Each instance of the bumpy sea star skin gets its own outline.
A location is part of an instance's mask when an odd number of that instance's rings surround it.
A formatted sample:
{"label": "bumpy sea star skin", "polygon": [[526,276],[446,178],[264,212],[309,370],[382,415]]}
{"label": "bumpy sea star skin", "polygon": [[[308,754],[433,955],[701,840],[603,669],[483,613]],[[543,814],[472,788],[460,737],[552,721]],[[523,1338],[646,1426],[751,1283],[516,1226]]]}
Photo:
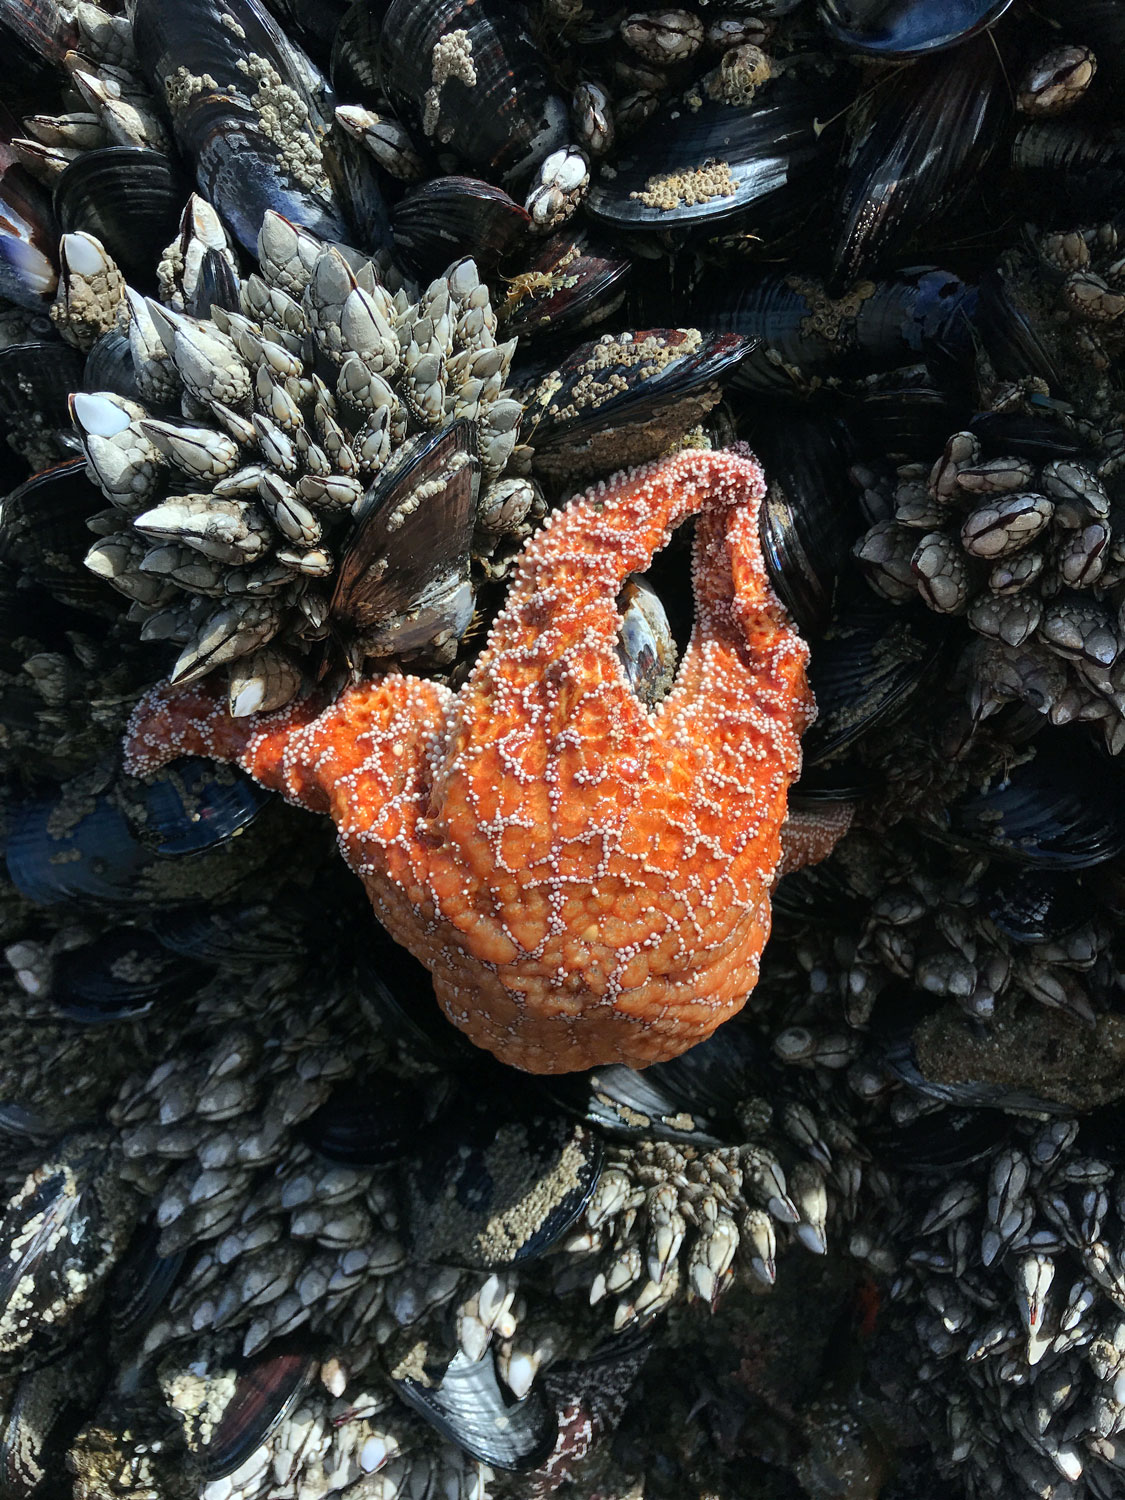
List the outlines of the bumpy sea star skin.
{"label": "bumpy sea star skin", "polygon": [[[451,1021],[505,1062],[533,1072],[561,1072],[613,1062],[642,1066],[680,1054],[740,1008],[754,986],[766,937],[789,786],[800,768],[799,738],[816,711],[805,678],[807,650],[769,589],[758,541],[758,508],[765,486],[756,461],[731,453],[686,452],[599,485],[554,514],[527,546],[484,651],[461,692],[409,676],[387,675],[356,685],[329,706],[310,698],[279,714],[234,720],[209,686],[156,689],[138,704],[126,742],[129,768],[142,775],[185,753],[232,760],[292,801],[335,818],[342,851],[389,932],[430,968],[438,1000]],[[697,621],[672,692],[651,712],[631,692],[615,650],[620,621],[614,602],[627,575],[645,569],[678,523],[698,513],[693,570]],[[796,840],[802,861],[828,853],[844,822],[832,818]]]}

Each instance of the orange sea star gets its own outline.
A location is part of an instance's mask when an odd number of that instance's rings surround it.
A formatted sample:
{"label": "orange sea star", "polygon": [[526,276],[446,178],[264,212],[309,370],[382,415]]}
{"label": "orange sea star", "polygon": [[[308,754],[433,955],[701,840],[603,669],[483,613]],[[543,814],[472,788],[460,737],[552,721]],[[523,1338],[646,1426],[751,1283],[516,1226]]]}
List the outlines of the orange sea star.
{"label": "orange sea star", "polygon": [[[770,923],[770,892],[779,867],[788,788],[800,769],[799,738],[815,712],[805,676],[807,650],[769,589],[757,535],[762,472],[749,456],[691,451],[607,481],[552,515],[522,553],[505,608],[461,691],[409,676],[383,675],[352,687],[328,707],[310,698],[278,714],[234,720],[209,686],[155,689],[137,706],[127,741],[127,765],[141,775],[184,753],[233,761],[298,804],[334,817],[344,858],[362,879],[379,920],[432,971],[436,996],[450,1020],[503,1061],[534,1072],[561,1072],[615,1061],[640,1067],[685,1051],[741,1007],[754,986]],[[671,693],[650,712],[631,691],[615,650],[620,620],[614,603],[628,574],[645,569],[679,522],[698,513],[693,568],[696,623]],[[834,818],[802,828],[790,864],[824,856],[845,824]]]}

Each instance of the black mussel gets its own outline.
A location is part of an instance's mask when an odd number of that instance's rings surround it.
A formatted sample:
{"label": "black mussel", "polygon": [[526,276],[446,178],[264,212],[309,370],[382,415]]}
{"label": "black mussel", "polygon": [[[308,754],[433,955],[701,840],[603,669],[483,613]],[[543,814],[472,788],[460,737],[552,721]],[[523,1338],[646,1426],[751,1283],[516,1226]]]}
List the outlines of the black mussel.
{"label": "black mussel", "polygon": [[855,87],[848,70],[831,69],[822,59],[790,60],[785,71],[763,82],[751,102],[727,101],[720,91],[713,97],[675,103],[647,124],[591,188],[585,206],[594,219],[620,229],[729,231],[735,219],[740,229],[753,234],[756,213],[775,214],[777,200],[788,198],[804,177],[819,177],[820,166],[829,167],[835,153],[835,135],[821,124],[844,111]]}
{"label": "black mussel", "polygon": [[181,1250],[170,1255],[159,1255],[158,1250],[160,1231],[154,1221],[148,1220],[137,1228],[124,1254],[114,1270],[107,1297],[114,1339],[122,1347],[143,1335],[155,1314],[166,1300],[186,1259],[186,1251]]}
{"label": "black mussel", "polygon": [[19,117],[43,108],[43,103],[61,94],[63,62],[66,56],[79,42],[72,8],[63,9],[55,0],[5,0],[0,7],[0,74],[6,107]]}
{"label": "black mussel", "polygon": [[[870,1019],[870,1032],[885,1069],[917,1095],[949,1107],[936,1115],[927,1112],[913,1129],[877,1132],[880,1154],[888,1153],[903,1165],[940,1167],[964,1164],[986,1153],[979,1148],[991,1138],[994,1146],[1002,1141],[1010,1127],[1008,1113],[1069,1114],[1068,1106],[1049,1096],[1050,1080],[1030,1074],[1017,1080],[1001,1056],[997,1067],[996,1032],[952,1006],[938,1004],[931,995],[894,984],[879,996]],[[1072,1019],[1053,1011],[1054,1022],[1044,1020],[1044,1037],[1032,1047],[1051,1052],[1050,1024],[1058,1024],[1072,1031]],[[1027,1038],[1010,1035],[998,1052],[1009,1054]],[[986,1076],[974,1076],[974,1065]],[[932,1132],[928,1141],[923,1126]],[[933,1128],[940,1120],[944,1129]]]}
{"label": "black mussel", "polygon": [[980,440],[985,457],[1012,454],[1038,464],[1046,463],[1052,459],[1069,459],[1096,469],[1098,459],[1088,440],[1051,410],[1046,410],[1041,414],[1029,414],[1021,412],[987,412],[974,414],[967,426]]}
{"label": "black mussel", "polygon": [[134,400],[139,398],[136,374],[128,337],[116,329],[112,329],[99,337],[88,353],[82,375],[81,389],[90,393],[109,392]]}
{"label": "black mussel", "polygon": [[[68,392],[81,377],[82,359],[76,350],[52,338],[8,345],[0,351],[0,430],[12,452],[21,455],[33,472],[50,468],[72,458],[76,454],[69,415]],[[26,468],[20,473],[20,481],[26,477]]]}
{"label": "black mussel", "polygon": [[1001,1108],[974,1107],[968,1100],[964,1107],[951,1105],[907,1123],[872,1131],[869,1138],[872,1151],[877,1160],[907,1171],[951,1174],[992,1155],[1010,1137],[1011,1125]]}
{"label": "black mussel", "polygon": [[903,608],[877,596],[852,576],[841,590],[829,628],[816,643],[810,660],[809,679],[818,707],[818,717],[804,739],[804,764],[813,767],[850,749],[875,727],[884,726],[905,714],[942,655],[949,637],[948,620],[922,608]]}
{"label": "black mussel", "polygon": [[379,45],[382,20],[379,7],[371,5],[368,0],[352,0],[335,30],[331,46],[330,75],[333,88],[338,99],[360,103],[376,110],[383,101],[381,80],[382,68]]}
{"label": "black mussel", "polygon": [[54,1009],[71,1021],[97,1025],[147,1013],[154,1005],[186,999],[204,983],[208,972],[199,965],[184,962],[161,945],[155,935],[141,928],[119,928],[105,933],[84,946],[67,949],[54,960],[49,996]]}
{"label": "black mussel", "polygon": [[523,12],[503,0],[393,0],[385,12],[379,43],[383,66],[382,83],[402,114],[438,154],[450,153],[509,186],[520,184],[549,153],[566,142],[567,107],[549,83],[538,52],[524,27]]}
{"label": "black mussel", "polygon": [[155,290],[156,268],[163,250],[176,236],[188,187],[172,160],[161,152],[124,146],[107,146],[84,151],[69,164],[54,185],[54,206],[62,232],[83,230],[97,238],[120,268],[128,283],[144,290]]}
{"label": "black mussel", "polygon": [[527,396],[520,438],[535,448],[535,466],[545,477],[573,481],[645,461],[667,451],[677,438],[699,423],[720,398],[720,381],[728,376],[753,346],[752,341],[733,334],[705,335],[694,329],[653,329],[608,336],[580,346]]}
{"label": "black mussel", "polygon": [[296,31],[302,43],[318,61],[326,59],[331,50],[339,28],[350,6],[350,0],[267,0],[268,7],[284,25],[288,34]]}
{"label": "black mussel", "polygon": [[364,933],[355,958],[357,1000],[377,1031],[407,1048],[425,1062],[439,1062],[444,1069],[480,1068],[484,1063],[481,1053],[460,1030],[451,1026],[438,1005],[429,971],[400,945],[390,941],[384,932],[366,921],[366,910],[357,910],[355,931]]}
{"label": "black mussel", "polygon": [[271,795],[236,768],[190,757],[176,761],[140,789],[133,811],[141,843],[165,857],[192,855],[214,848],[237,836],[263,810]]}
{"label": "black mussel", "polygon": [[282,1344],[237,1365],[228,1375],[233,1377],[233,1390],[217,1420],[210,1404],[189,1415],[185,1427],[185,1438],[201,1480],[208,1482],[219,1480],[237,1470],[283,1421],[316,1375],[317,1360],[299,1344]]}
{"label": "black mussel", "polygon": [[384,469],[355,509],[355,525],[344,550],[330,612],[334,628],[349,633],[345,648],[357,669],[366,656],[391,657],[444,653],[448,658],[473,616],[473,591],[469,576],[470,543],[475,522],[480,473],[475,424],[460,419],[405,446]]}
{"label": "black mussel", "polygon": [[1106,123],[1091,125],[1069,120],[1045,120],[1026,123],[1017,132],[1011,148],[1011,164],[1020,196],[1021,211],[1045,219],[1049,227],[1063,227],[1120,213],[1125,187],[1125,126]]}
{"label": "black mussel", "polygon": [[531,216],[500,187],[469,176],[436,177],[406,192],[391,211],[391,225],[396,254],[423,280],[431,279],[454,262],[471,255],[485,276],[490,275],[501,261],[518,251],[530,238]]}
{"label": "black mussel", "polygon": [[383,1070],[365,1071],[362,1083],[338,1085],[329,1098],[301,1127],[301,1135],[314,1150],[328,1159],[351,1166],[383,1167],[401,1159],[416,1145],[418,1133],[435,1114],[449,1091],[448,1084],[426,1079],[425,1086]]}
{"label": "black mussel", "polygon": [[34,312],[43,312],[57,285],[57,233],[50,202],[43,190],[22,168],[5,162],[6,151],[0,159],[0,297]]}
{"label": "black mussel", "polygon": [[410,1237],[415,1250],[430,1260],[477,1269],[489,1269],[520,1264],[543,1255],[557,1243],[585,1206],[600,1174],[603,1152],[599,1138],[583,1124],[533,1111],[532,1102],[516,1084],[503,1104],[496,1098],[468,1092],[448,1110],[448,1119],[431,1126],[401,1165]]}
{"label": "black mussel", "polygon": [[198,898],[190,882],[176,875],[173,862],[159,856],[227,852],[233,839],[270,799],[238,772],[203,761],[180,761],[147,784],[124,776],[108,791],[92,791],[81,782],[70,782],[54,795],[15,802],[10,809],[5,852],[10,879],[27,898],[47,905],[83,901],[133,907],[141,897],[156,905],[189,903]]}
{"label": "black mussel", "polygon": [[[272,209],[328,241],[347,242],[349,235],[344,209],[337,200],[326,170],[321,144],[329,123],[310,81],[316,70],[255,0],[137,0],[133,22],[136,52],[152,87],[169,112],[177,142],[194,167],[200,193],[213,205],[243,248],[253,255],[265,210]],[[277,109],[277,91],[285,90],[285,110]],[[181,83],[186,74],[196,81],[189,87]]]}
{"label": "black mussel", "polygon": [[65,790],[61,796],[17,803],[10,808],[5,853],[9,876],[19,891],[30,900],[48,905],[84,899],[131,904],[135,898],[135,880],[154,857],[138,843],[123,813],[104,797],[90,798],[77,794],[69,811]]}
{"label": "black mussel", "polygon": [[119,1162],[106,1138],[88,1131],[59,1142],[9,1199],[0,1222],[0,1365],[10,1371],[30,1358],[43,1361],[71,1339],[76,1328],[94,1313],[105,1292],[109,1274],[132,1233],[140,1200],[118,1176]]}
{"label": "black mussel", "polygon": [[584,229],[562,231],[548,240],[533,261],[523,271],[509,278],[506,298],[497,315],[506,335],[524,338],[540,333],[576,333],[606,320],[620,308],[627,292],[632,266],[631,260]]}
{"label": "black mussel", "polygon": [[1096,865],[1125,852],[1125,785],[1115,765],[1103,757],[1081,729],[1052,729],[1037,736],[1023,758],[1012,765],[1005,774],[954,801],[932,822],[951,841],[1020,863],[1053,870],[1076,870]]}
{"label": "black mussel", "polygon": [[268,963],[292,959],[303,950],[306,942],[309,913],[295,901],[253,905],[190,905],[162,914],[156,932],[161,944],[172,953],[200,963],[253,971]]}
{"label": "black mussel", "polygon": [[97,1399],[106,1376],[105,1351],[96,1336],[90,1335],[62,1358],[21,1375],[13,1390],[7,1393],[0,1423],[0,1494],[7,1500],[31,1500],[32,1496],[47,1497],[51,1492],[51,1481],[65,1471],[67,1450]]}
{"label": "black mussel", "polygon": [[619,1064],[580,1073],[554,1076],[544,1084],[552,1098],[599,1128],[618,1136],[647,1136],[706,1145],[737,1136],[737,1107],[763,1088],[769,1059],[757,1032],[734,1021],[677,1058],[638,1071]]}
{"label": "black mussel", "polygon": [[983,910],[993,924],[1013,942],[1028,944],[1054,941],[1089,919],[1092,904],[1090,893],[1071,876],[1048,870],[1012,868],[997,864],[990,866],[982,885]]}
{"label": "black mussel", "polygon": [[771,899],[771,908],[775,919],[783,917],[795,920],[804,925],[826,923],[834,925],[860,919],[864,913],[864,908],[846,874],[835,861],[829,860],[788,873],[776,884]]}
{"label": "black mussel", "polygon": [[706,287],[696,299],[695,318],[707,330],[736,332],[755,339],[757,346],[742,360],[733,380],[737,388],[784,394],[809,393],[830,376],[859,378],[924,358],[938,366],[959,367],[972,353],[972,320],[976,310],[978,291],[947,270],[928,266],[906,269],[885,280],[860,282],[839,298],[830,297],[821,281],[799,275],[759,274],[743,276],[720,292]]}
{"label": "black mussel", "polygon": [[855,488],[849,478],[849,467],[854,459],[854,439],[843,420],[797,411],[780,412],[767,403],[754,409],[747,435],[762,463],[768,486],[759,521],[763,554],[773,588],[807,639],[820,635],[828,624],[837,582],[859,526]]}
{"label": "black mussel", "polygon": [[851,50],[886,58],[905,58],[954,46],[992,25],[1011,4],[1010,0],[914,0],[819,0],[819,16],[834,39]]}
{"label": "black mussel", "polygon": [[834,260],[838,291],[899,255],[919,234],[948,212],[957,198],[975,185],[1004,134],[1012,108],[995,48],[987,37],[947,54],[917,62],[880,82],[852,112],[839,207],[839,229]]}
{"label": "black mussel", "polygon": [[440,1434],[478,1460],[502,1471],[521,1472],[538,1467],[553,1449],[558,1429],[557,1416],[537,1387],[519,1402],[500,1385],[491,1354],[475,1362],[459,1350],[444,1370],[426,1371],[427,1380],[392,1376],[392,1385],[402,1400],[419,1412]]}
{"label": "black mussel", "polygon": [[[0,523],[0,554],[67,606],[113,617],[115,609],[82,561],[91,541],[86,521],[104,508],[104,497],[87,476],[84,460],[77,458],[34,475],[5,498]],[[45,366],[54,355],[64,387],[75,357],[80,371],[82,358],[65,346],[53,345],[37,363]],[[38,346],[19,346],[0,352],[0,406],[5,402],[13,362],[7,357]]]}
{"label": "black mussel", "polygon": [[189,315],[199,318],[210,318],[215,307],[227,312],[239,313],[241,309],[240,288],[239,280],[228,259],[211,247],[204,254],[198,280],[192,295],[185,303],[185,310]]}
{"label": "black mussel", "polygon": [[969,397],[961,382],[943,379],[924,361],[872,375],[857,383],[848,394],[854,404],[848,407],[849,422],[862,437],[865,452],[881,454],[894,465],[929,461],[944,445],[949,433],[966,428],[973,410]]}
{"label": "black mussel", "polygon": [[1018,261],[1005,256],[997,266],[988,268],[980,282],[976,327],[979,337],[999,379],[1017,382],[1032,377],[1045,381],[1052,395],[1062,397],[1066,395],[1067,383],[1059,368],[1056,357],[1043,338],[1043,320],[1026,296],[1018,271]]}

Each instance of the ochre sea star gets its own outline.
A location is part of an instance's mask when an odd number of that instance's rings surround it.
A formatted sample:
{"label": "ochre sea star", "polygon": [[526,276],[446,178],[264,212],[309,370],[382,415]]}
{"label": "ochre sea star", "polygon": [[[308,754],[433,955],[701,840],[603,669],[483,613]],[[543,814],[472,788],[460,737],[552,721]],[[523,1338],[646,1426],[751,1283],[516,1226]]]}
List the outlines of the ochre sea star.
{"label": "ochre sea star", "polygon": [[[351,687],[329,706],[310,698],[276,715],[234,720],[209,685],[156,689],[137,705],[127,740],[127,765],[142,775],[185,753],[233,761],[298,804],[334,817],[344,858],[362,879],[379,920],[432,971],[436,996],[450,1020],[503,1061],[534,1072],[560,1072],[613,1062],[642,1066],[682,1053],[740,1008],[753,988],[770,924],[770,892],[780,866],[787,792],[800,767],[799,738],[815,712],[805,676],[807,650],[769,589],[757,535],[762,472],[749,456],[691,451],[607,481],[555,513],[523,550],[505,607],[462,690],[408,676],[385,674]],[[614,603],[628,574],[645,569],[677,524],[694,514],[695,626],[672,691],[650,712],[631,690],[615,650],[621,621]],[[828,817],[787,840],[787,867],[824,856],[843,829],[844,819]]]}

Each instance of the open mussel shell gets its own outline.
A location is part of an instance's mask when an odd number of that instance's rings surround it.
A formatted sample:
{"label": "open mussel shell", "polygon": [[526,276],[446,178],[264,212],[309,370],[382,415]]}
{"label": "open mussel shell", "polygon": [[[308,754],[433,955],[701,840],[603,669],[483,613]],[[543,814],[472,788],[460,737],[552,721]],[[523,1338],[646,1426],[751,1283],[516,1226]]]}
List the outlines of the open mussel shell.
{"label": "open mussel shell", "polygon": [[650,329],[612,336],[579,346],[527,399],[520,438],[535,448],[535,464],[547,477],[584,478],[643,462],[665,452],[676,438],[697,424],[720,399],[720,381],[726,378],[754,345],[737,334],[700,334],[696,329]]}
{"label": "open mussel shell", "polygon": [[437,1382],[429,1384],[413,1378],[392,1378],[392,1385],[401,1399],[422,1415],[438,1432],[474,1458],[494,1468],[511,1472],[522,1472],[537,1468],[553,1450],[558,1432],[557,1416],[537,1386],[519,1402],[500,1385],[491,1353],[474,1362],[459,1349]]}
{"label": "open mussel shell", "polygon": [[540,252],[523,271],[509,279],[507,296],[497,315],[506,336],[528,338],[538,334],[576,333],[606,320],[620,308],[627,292],[633,261],[584,229],[567,229],[549,238]]}
{"label": "open mussel shell", "polygon": [[189,187],[170,158],[160,152],[135,147],[109,146],[85,150],[66,167],[54,186],[54,207],[62,232],[85,231],[98,239],[131,285],[145,291],[155,290],[156,267],[163,249],[175,238]]}
{"label": "open mussel shell", "polygon": [[532,1099],[515,1083],[504,1108],[495,1098],[467,1095],[424,1135],[403,1165],[402,1176],[411,1241],[415,1251],[430,1260],[479,1270],[522,1264],[545,1254],[562,1236],[584,1208],[600,1175],[603,1153],[600,1139],[582,1123],[534,1112]]}
{"label": "open mussel shell", "polygon": [[951,208],[956,198],[973,187],[1004,135],[1011,110],[1008,92],[995,50],[988,38],[981,38],[955,51],[915,63],[884,81],[851,114],[838,211],[839,229],[834,257],[837,291],[887,264]]}
{"label": "open mussel shell", "polygon": [[849,575],[826,633],[816,641],[809,664],[809,679],[818,707],[817,719],[802,741],[805,766],[816,766],[847,751],[875,728],[888,725],[908,711],[918,692],[942,656],[949,634],[949,621],[920,607],[904,608],[876,596],[859,580]]}
{"label": "open mussel shell", "polygon": [[834,40],[851,50],[883,58],[905,58],[954,46],[993,24],[1011,4],[1012,0],[899,0],[820,0],[818,10],[822,22]]}
{"label": "open mussel shell", "polygon": [[737,218],[753,228],[752,210],[771,208],[770,202],[823,165],[830,167],[836,139],[819,124],[845,109],[854,85],[846,69],[824,76],[823,59],[815,75],[798,68],[767,81],[749,106],[706,99],[672,105],[647,124],[593,184],[586,200],[587,211],[595,220],[620,230],[714,230]]}
{"label": "open mussel shell", "polygon": [[[391,0],[384,15],[379,44],[383,66],[382,83],[403,116],[436,151],[450,151],[485,175],[509,185],[520,184],[551,151],[566,142],[567,107],[550,85],[537,48],[525,29],[523,11],[501,0]],[[435,87],[435,48],[445,48],[447,68],[443,83]],[[470,65],[457,63],[462,56]]]}
{"label": "open mussel shell", "polygon": [[[363,637],[355,652],[391,656],[424,650],[443,630],[461,636],[472,616],[473,596],[469,578],[469,556],[480,476],[475,424],[460,418],[435,433],[424,435],[399,451],[355,508],[354,526],[345,546],[329,611],[334,627]],[[425,503],[411,503],[411,496],[425,488]]]}
{"label": "open mussel shell", "polygon": [[402,195],[390,213],[395,252],[422,281],[431,279],[452,263],[470,255],[486,276],[504,259],[518,252],[530,236],[531,216],[501,188],[468,176],[435,177]]}
{"label": "open mussel shell", "polygon": [[207,971],[201,966],[184,962],[164,948],[154,935],[140,928],[117,928],[96,938],[92,943],[65,951],[54,962],[50,995],[53,1007],[67,1019],[87,1024],[110,1022],[147,1013],[154,1005],[187,999],[205,981]]}
{"label": "open mussel shell", "polygon": [[[70,607],[109,616],[117,613],[102,587],[82,564],[91,539],[86,523],[90,517],[104,509],[104,497],[87,476],[85,462],[80,457],[34,475],[5,497],[0,521],[0,554],[60,601]],[[61,345],[50,347],[61,366],[70,368],[72,351]],[[0,351],[0,389],[5,384],[4,359],[16,350]]]}
{"label": "open mussel shell", "polygon": [[1033,742],[1030,755],[1011,766],[1007,773],[952,803],[932,822],[948,840],[1023,864],[1058,870],[1076,870],[1097,865],[1125,852],[1125,784],[1116,766],[1098,751],[1082,729],[1044,730]]}

